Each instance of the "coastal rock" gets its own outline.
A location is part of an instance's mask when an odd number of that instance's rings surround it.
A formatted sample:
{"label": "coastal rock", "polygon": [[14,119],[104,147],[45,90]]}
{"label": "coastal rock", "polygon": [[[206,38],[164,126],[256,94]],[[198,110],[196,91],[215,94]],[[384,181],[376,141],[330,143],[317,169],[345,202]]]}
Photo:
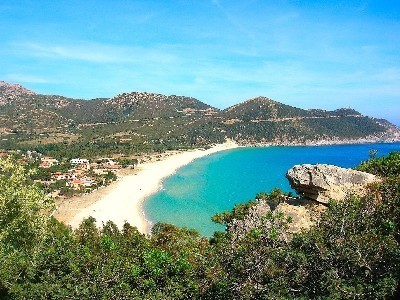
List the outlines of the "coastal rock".
{"label": "coastal rock", "polygon": [[311,212],[303,206],[297,206],[291,205],[287,203],[281,203],[276,207],[275,212],[281,212],[285,214],[285,216],[289,217],[293,220],[289,225],[288,231],[293,234],[299,232],[304,229],[308,229],[314,224]]}
{"label": "coastal rock", "polygon": [[351,194],[361,195],[361,196],[365,194],[365,185],[379,181],[379,180],[375,175],[350,169],[343,168],[331,165],[321,164],[314,165],[306,164],[301,165],[296,165],[288,171],[286,175],[292,188],[296,190],[300,194],[306,198],[315,200],[324,204],[328,203],[331,198],[339,201],[345,199],[345,197]]}
{"label": "coastal rock", "polygon": [[227,231],[233,235],[235,239],[239,238],[252,230],[260,225],[262,217],[266,215],[267,213],[271,211],[270,206],[264,201],[259,201],[257,204],[250,208],[248,213],[243,220],[233,219],[227,226]]}
{"label": "coastal rock", "polygon": [[[227,226],[227,231],[232,235],[232,239],[235,240],[239,239],[244,236],[252,230],[260,226],[267,228],[273,224],[268,225],[263,218],[266,214],[272,211],[270,206],[266,201],[261,200],[257,204],[250,208],[248,213],[243,220],[233,219]],[[293,234],[299,232],[304,229],[308,229],[313,225],[314,213],[301,204],[293,205],[286,202],[282,202],[273,209],[273,214],[279,213],[281,212],[292,219],[288,229],[285,233],[282,232],[286,239],[290,239]]]}

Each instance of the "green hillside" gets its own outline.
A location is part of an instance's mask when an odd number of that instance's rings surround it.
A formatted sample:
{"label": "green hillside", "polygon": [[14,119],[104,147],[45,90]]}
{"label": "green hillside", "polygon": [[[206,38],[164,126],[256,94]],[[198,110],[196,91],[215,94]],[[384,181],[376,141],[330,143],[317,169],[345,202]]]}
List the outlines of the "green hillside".
{"label": "green hillside", "polygon": [[262,120],[273,119],[289,118],[300,117],[307,117],[312,115],[309,111],[287,105],[277,102],[265,97],[258,97],[243,102],[228,108],[224,110],[225,116],[232,118],[238,118],[243,120],[247,120],[264,119]]}
{"label": "green hillside", "polygon": [[400,130],[385,120],[379,120],[364,116],[353,109],[345,108],[329,111],[318,109],[305,110],[280,103],[265,97],[259,97],[248,100],[223,110],[219,110],[196,99],[190,97],[139,92],[123,93],[111,98],[101,98],[90,100],[73,99],[55,95],[40,95],[28,90],[21,86],[0,82],[0,149],[27,149],[34,148],[49,154],[66,154],[73,151],[77,154],[93,155],[98,154],[130,154],[139,152],[158,151],[170,149],[202,147],[221,142],[228,138],[242,144],[297,144],[301,143],[353,141],[360,140],[383,141],[400,140]]}

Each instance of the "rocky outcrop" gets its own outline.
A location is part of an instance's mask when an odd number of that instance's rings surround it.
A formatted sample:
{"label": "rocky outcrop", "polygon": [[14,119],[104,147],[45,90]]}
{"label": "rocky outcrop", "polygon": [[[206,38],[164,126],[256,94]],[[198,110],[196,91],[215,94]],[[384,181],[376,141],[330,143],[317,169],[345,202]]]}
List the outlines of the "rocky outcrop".
{"label": "rocky outcrop", "polygon": [[288,231],[292,234],[299,232],[304,229],[308,229],[314,224],[312,215],[311,211],[307,209],[303,206],[299,206],[291,205],[287,203],[281,203],[276,207],[275,212],[281,212],[285,214],[285,216],[289,217],[293,220],[289,225]]}
{"label": "rocky outcrop", "polygon": [[240,239],[256,228],[261,228],[266,231],[275,226],[274,219],[264,218],[271,211],[273,216],[281,212],[292,220],[285,229],[280,232],[280,236],[287,241],[291,239],[294,234],[303,230],[307,230],[317,223],[321,215],[327,208],[326,204],[332,199],[339,200],[344,200],[348,195],[353,194],[364,196],[367,190],[366,185],[376,182],[380,180],[377,176],[371,174],[350,169],[343,168],[331,165],[319,164],[316,165],[304,164],[295,166],[289,170],[286,175],[291,185],[302,197],[298,198],[289,197],[284,195],[276,201],[271,201],[258,199],[256,203],[251,207],[243,219],[233,219],[227,225],[227,232],[230,233],[233,241]]}
{"label": "rocky outcrop", "polygon": [[301,165],[296,165],[287,172],[286,176],[288,179],[292,188],[305,198],[315,200],[324,204],[328,203],[331,198],[339,201],[345,199],[349,194],[364,195],[365,193],[365,186],[379,180],[375,175],[350,169],[347,169],[331,165],[321,164],[314,165],[306,164]]}
{"label": "rocky outcrop", "polygon": [[35,95],[35,93],[34,92],[27,89],[20,85],[16,84],[10,84],[3,81],[0,81],[0,106],[14,101],[22,96],[27,95]]}
{"label": "rocky outcrop", "polygon": [[[292,203],[282,202],[277,205],[275,205],[264,200],[260,200],[253,206],[249,210],[249,211],[243,220],[234,219],[227,224],[227,230],[232,236],[232,240],[237,240],[243,237],[257,227],[261,226],[265,229],[267,229],[273,225],[271,222],[264,219],[267,213],[272,212],[273,214],[282,213],[287,217],[291,217],[291,222],[287,225],[289,226],[284,232],[285,238],[290,239],[294,233],[297,233],[304,229],[305,230],[314,225],[314,221],[320,212],[316,212],[315,209],[310,209],[310,207],[302,206],[306,202],[310,202],[302,199],[293,199],[293,201],[287,200]],[[318,205],[311,205],[311,207],[318,207]]]}
{"label": "rocky outcrop", "polygon": [[229,223],[227,225],[227,231],[233,235],[233,239],[235,240],[243,236],[247,233],[261,225],[261,220],[267,213],[271,211],[270,206],[264,201],[259,201],[258,203],[250,208],[248,213],[243,220],[234,219]]}

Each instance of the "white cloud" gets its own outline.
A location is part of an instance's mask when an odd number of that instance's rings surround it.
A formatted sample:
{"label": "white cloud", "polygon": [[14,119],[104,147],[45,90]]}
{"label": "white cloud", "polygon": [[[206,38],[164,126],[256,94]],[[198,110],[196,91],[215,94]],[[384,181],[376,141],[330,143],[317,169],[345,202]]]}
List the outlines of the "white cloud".
{"label": "white cloud", "polygon": [[155,49],[150,49],[142,47],[110,45],[84,42],[78,42],[73,45],[59,44],[47,44],[31,42],[26,43],[16,43],[17,46],[25,55],[57,59],[62,59],[82,61],[94,63],[132,63],[144,61],[164,63],[174,61],[175,57],[161,50]]}

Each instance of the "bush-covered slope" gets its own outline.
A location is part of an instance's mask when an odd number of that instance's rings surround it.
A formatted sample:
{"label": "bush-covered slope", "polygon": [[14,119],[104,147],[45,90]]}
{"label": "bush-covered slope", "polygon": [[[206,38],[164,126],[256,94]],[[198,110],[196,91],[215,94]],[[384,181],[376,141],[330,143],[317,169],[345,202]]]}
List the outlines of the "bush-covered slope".
{"label": "bush-covered slope", "polygon": [[258,97],[243,102],[228,108],[224,110],[226,117],[242,119],[243,120],[251,120],[260,119],[264,120],[269,119],[292,118],[297,117],[307,117],[312,115],[309,111],[297,108],[277,102],[265,97]]}
{"label": "bush-covered slope", "polygon": [[264,97],[254,98],[221,111],[193,98],[173,95],[169,96],[144,92],[124,93],[108,99],[79,100],[53,95],[38,95],[18,85],[7,84],[3,82],[0,87],[0,148],[10,149],[31,148],[43,151],[50,155],[56,154],[45,149],[56,149],[56,153],[74,148],[77,156],[100,151],[102,153],[127,154],[144,151],[159,151],[170,149],[207,146],[214,143],[221,142],[228,138],[244,144],[270,143],[275,144],[288,144],[326,141],[330,142],[351,141],[359,139],[381,141],[400,140],[400,129],[384,120],[379,120],[364,116],[350,108],[327,111],[317,109],[305,110],[280,103]]}

